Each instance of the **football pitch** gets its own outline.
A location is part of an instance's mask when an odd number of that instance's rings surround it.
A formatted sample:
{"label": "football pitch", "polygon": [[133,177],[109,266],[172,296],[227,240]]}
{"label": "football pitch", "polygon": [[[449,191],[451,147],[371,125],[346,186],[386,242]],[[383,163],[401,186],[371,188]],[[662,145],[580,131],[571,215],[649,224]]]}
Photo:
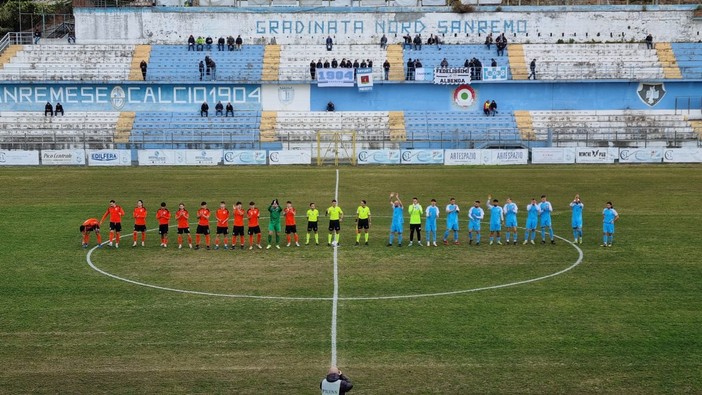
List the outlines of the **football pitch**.
{"label": "football pitch", "polygon": [[[332,359],[353,380],[356,394],[449,393],[702,393],[702,253],[697,242],[702,214],[696,201],[702,191],[702,165],[617,166],[439,167],[340,167],[337,190],[335,167],[92,168],[1,168],[0,235],[0,393],[275,393],[314,394]],[[213,214],[222,199],[228,203],[255,201],[262,212],[263,250],[177,250],[175,227],[171,227],[169,248],[159,248],[155,212],[164,200],[173,214],[181,201],[191,213],[191,230],[199,203],[206,200]],[[521,245],[525,231],[519,228],[519,245],[487,245],[488,227],[484,222],[481,246],[467,245],[467,209],[475,199],[485,202],[488,193],[502,202],[509,196],[519,205],[519,226],[524,226],[526,203],[546,193],[554,208],[555,245]],[[415,195],[424,207],[434,198],[442,209],[438,223],[439,247],[408,247],[409,222],[406,214],[403,247],[387,247],[391,210],[388,193],[397,191],[407,207]],[[106,247],[82,249],[78,227],[86,218],[102,216],[111,198],[126,211],[120,249]],[[302,247],[285,247],[284,234],[280,249],[266,250],[267,206],[273,198],[294,203]],[[322,213],[336,195],[345,214],[338,250],[327,246],[327,217],[320,216],[319,246],[304,246],[307,205],[314,201]],[[446,223],[443,208],[453,196],[461,208],[460,245],[440,245]],[[148,213],[146,246],[132,248],[132,211],[138,198],[144,200]],[[366,198],[372,213],[369,246],[355,246],[355,208]],[[602,207],[611,200],[620,215],[612,248],[602,248]],[[569,203],[577,192],[584,202],[584,243],[573,245]],[[103,240],[107,240],[107,222],[102,227]]]}

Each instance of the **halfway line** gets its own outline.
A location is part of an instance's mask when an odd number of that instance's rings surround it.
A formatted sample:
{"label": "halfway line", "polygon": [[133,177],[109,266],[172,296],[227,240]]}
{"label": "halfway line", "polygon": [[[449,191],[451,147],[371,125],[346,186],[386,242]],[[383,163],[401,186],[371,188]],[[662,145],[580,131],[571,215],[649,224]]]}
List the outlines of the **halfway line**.
{"label": "halfway line", "polygon": [[[334,244],[333,253],[333,288],[332,307],[331,330],[331,366],[337,366],[337,322],[338,300],[338,290],[339,286],[338,277],[338,246]],[[336,175],[335,198],[338,202],[339,178],[339,170],[336,168]]]}

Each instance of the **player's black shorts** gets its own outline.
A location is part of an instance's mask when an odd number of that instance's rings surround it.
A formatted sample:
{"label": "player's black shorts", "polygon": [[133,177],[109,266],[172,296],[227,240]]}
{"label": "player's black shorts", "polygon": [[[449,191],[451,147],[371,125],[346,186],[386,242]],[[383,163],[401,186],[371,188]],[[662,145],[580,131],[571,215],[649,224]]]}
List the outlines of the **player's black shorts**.
{"label": "player's black shorts", "polygon": [[357,225],[357,229],[369,229],[369,219],[367,218],[363,219],[358,219]]}
{"label": "player's black shorts", "polygon": [[261,233],[260,226],[255,226],[253,227],[249,227],[248,230],[248,235],[260,234]]}
{"label": "player's black shorts", "polygon": [[198,225],[196,229],[196,234],[202,234],[206,235],[210,234],[210,229],[208,225]]}
{"label": "player's black shorts", "polygon": [[217,226],[216,233],[217,234],[222,234],[227,235],[228,233],[228,227],[221,227]]}
{"label": "player's black shorts", "polygon": [[421,231],[421,224],[410,224],[410,231]]}
{"label": "player's black shorts", "polygon": [[137,232],[145,232],[146,230],[146,225],[136,225],[135,223],[134,227],[134,231]]}
{"label": "player's black shorts", "polygon": [[339,231],[340,229],[340,220],[330,220],[329,223],[329,231],[335,231],[333,230]]}
{"label": "player's black shorts", "polygon": [[235,236],[243,236],[245,232],[244,231],[244,226],[233,226],[233,229],[232,234]]}
{"label": "player's black shorts", "polygon": [[159,224],[159,234],[162,235],[168,234],[169,226],[168,224]]}
{"label": "player's black shorts", "polygon": [[297,230],[296,225],[286,225],[285,228],[285,234],[297,233]]}
{"label": "player's black shorts", "polygon": [[307,230],[308,232],[312,231],[317,232],[318,230],[318,222],[316,221],[313,222],[309,221],[308,223]]}
{"label": "player's black shorts", "polygon": [[99,225],[94,225],[96,226],[86,226],[85,229],[86,232],[90,232],[95,231],[93,232],[99,233],[100,229]]}
{"label": "player's black shorts", "polygon": [[113,231],[117,232],[121,232],[122,229],[121,222],[110,222],[109,225],[110,230]]}
{"label": "player's black shorts", "polygon": [[180,234],[190,234],[190,230],[189,227],[183,228],[179,228],[181,227],[177,228],[177,233]]}

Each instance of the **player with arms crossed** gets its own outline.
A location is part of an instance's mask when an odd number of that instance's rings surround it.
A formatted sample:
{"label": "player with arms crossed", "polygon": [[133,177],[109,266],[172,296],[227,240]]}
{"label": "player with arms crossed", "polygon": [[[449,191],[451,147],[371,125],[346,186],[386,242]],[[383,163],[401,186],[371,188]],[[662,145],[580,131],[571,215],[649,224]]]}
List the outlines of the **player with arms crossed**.
{"label": "player with arms crossed", "polygon": [[198,223],[196,231],[196,240],[195,249],[198,250],[200,246],[201,235],[205,235],[206,250],[210,250],[210,233],[209,220],[211,213],[207,207],[207,203],[203,201],[200,208],[197,212]]}
{"label": "player with arms crossed", "polygon": [[192,242],[192,237],[190,232],[189,223],[189,212],[185,208],[184,204],[182,202],[179,204],[179,208],[176,212],[175,216],[177,223],[178,244],[179,244],[178,248],[181,249],[183,241],[183,234],[187,234],[187,237],[189,248],[193,249]]}
{"label": "player with arms crossed", "polygon": [[503,208],[505,218],[506,236],[506,243],[509,245],[511,237],[511,233],[513,233],[513,245],[517,245],[518,237],[517,227],[518,223],[517,218],[518,208],[517,204],[513,202],[511,198],[507,197],[506,202]]}
{"label": "player with arms crossed", "polygon": [[138,200],[137,205],[133,211],[133,215],[135,222],[134,226],[133,239],[133,243],[132,247],[137,247],[137,233],[141,231],[141,244],[142,248],[145,244],[146,232],[146,223],[147,211],[145,208],[142,200]]}
{"label": "player with arms crossed", "polygon": [[583,229],[583,213],[584,205],[581,200],[579,194],[576,194],[573,201],[570,204],[572,212],[572,223],[574,242],[582,245]]}
{"label": "player with arms crossed", "polygon": [[615,231],[615,222],[619,219],[619,215],[617,211],[613,208],[612,202],[607,202],[605,207],[603,210],[603,242],[602,247],[612,247],[614,231]]}
{"label": "player with arms crossed", "polygon": [[283,211],[285,218],[285,231],[287,242],[287,247],[290,247],[294,238],[295,245],[298,247],[300,246],[299,242],[299,238],[297,232],[295,214],[296,216],[296,210],[293,206],[291,201],[287,201],[285,209]]}
{"label": "player with arms crossed", "polygon": [[541,195],[541,203],[539,204],[541,211],[540,210],[541,239],[542,237],[541,244],[545,244],[545,232],[547,228],[550,236],[551,244],[555,244],[554,233],[552,228],[552,224],[551,213],[553,212],[553,208],[550,202],[547,200],[546,195]]}
{"label": "player with arms crossed", "polygon": [[368,244],[369,236],[368,232],[371,222],[371,213],[370,209],[367,205],[366,200],[362,200],[357,210],[355,222],[357,223],[356,230],[356,240],[355,244],[356,246],[360,245],[361,230],[363,229],[365,234],[364,237],[366,247]]}
{"label": "player with arms crossed", "polygon": [[485,214],[483,209],[480,207],[481,203],[479,200],[476,200],[471,208],[468,213],[469,221],[468,228],[469,244],[473,244],[473,233],[475,233],[475,237],[476,245],[480,245],[481,237],[481,222],[484,218]]}
{"label": "player with arms crossed", "polygon": [[166,249],[168,242],[168,238],[169,222],[171,217],[171,213],[167,208],[165,202],[162,202],[156,214],[156,218],[159,225],[159,233],[161,240],[160,246]]}
{"label": "player with arms crossed", "polygon": [[448,241],[449,233],[453,230],[454,238],[454,244],[457,245],[459,244],[458,234],[459,228],[459,215],[460,209],[456,202],[455,198],[450,198],[449,204],[447,205],[445,210],[447,214],[446,223],[447,228],[444,234],[443,241],[444,245],[448,245]]}
{"label": "player with arms crossed", "polygon": [[[230,213],[226,206],[225,201],[221,201],[220,206],[216,212],[215,215],[217,222],[215,242],[215,250],[219,249],[219,243],[220,235],[223,235],[223,246],[226,251],[228,248],[228,224]],[[232,240],[232,247],[235,243]]]}
{"label": "player with arms crossed", "polygon": [[102,240],[100,232],[100,224],[98,220],[94,218],[89,218],[83,222],[79,229],[82,234],[82,247],[87,248],[89,244],[90,236],[90,232],[95,232],[97,240],[98,245],[96,246],[101,247]]}
{"label": "player with arms crossed", "polygon": [[403,229],[403,223],[404,221],[403,216],[404,208],[402,203],[399,197],[399,193],[390,193],[390,205],[392,209],[392,218],[389,237],[388,247],[392,247],[394,240],[394,236],[397,235],[398,243],[398,247],[402,247]]}
{"label": "player with arms crossed", "polygon": [[256,247],[260,249],[262,248],[260,243],[261,239],[261,232],[259,224],[260,210],[255,207],[255,202],[251,201],[249,205],[249,209],[247,211],[248,226],[249,244],[249,250],[252,250],[254,245],[253,242],[253,234],[257,235]]}
{"label": "player with arms crossed", "polygon": [[504,215],[503,208],[499,204],[498,199],[493,199],[491,204],[490,200],[493,198],[489,195],[486,203],[490,213],[490,226],[489,245],[493,245],[495,237],[498,245],[502,245],[501,240],[501,230],[502,224],[504,220]]}
{"label": "player with arms crossed", "polygon": [[408,246],[413,246],[413,236],[416,230],[417,235],[418,245],[422,247],[421,236],[421,219],[423,211],[422,206],[418,203],[418,199],[414,196],[412,200],[412,204],[408,208],[408,212],[410,215],[410,240]]}
{"label": "player with arms crossed", "polygon": [[318,223],[319,211],[316,207],[315,203],[313,202],[309,204],[309,208],[306,213],[306,217],[308,221],[307,227],[306,240],[305,245],[309,245],[310,239],[310,232],[314,232],[314,236],[315,244],[319,246]]}
{"label": "player with arms crossed", "polygon": [[426,246],[434,245],[436,248],[437,244],[436,242],[437,238],[437,220],[439,216],[439,210],[436,199],[431,199],[430,204],[426,209],[425,215],[426,215],[425,227],[426,241]]}
{"label": "player with arms crossed", "polygon": [[109,224],[110,229],[109,236],[109,241],[108,246],[113,247],[113,241],[115,241],[115,248],[119,247],[120,238],[121,234],[121,219],[125,214],[124,210],[120,206],[116,204],[115,200],[110,200],[109,206],[103,216],[99,223],[101,225],[108,216],[110,221]]}
{"label": "player with arms crossed", "polygon": [[[329,225],[328,246],[338,246],[339,242],[340,222],[343,221],[343,212],[341,208],[337,205],[337,202],[334,198],[331,202],[331,206],[327,209],[326,213],[329,218]],[[332,244],[332,237],[334,237],[334,240]]]}
{"label": "player with arms crossed", "polygon": [[234,220],[232,232],[232,238],[231,245],[233,250],[235,249],[236,239],[238,235],[240,242],[240,248],[244,249],[245,240],[244,231],[244,218],[246,214],[242,207],[242,202],[237,201],[233,209],[233,214]]}

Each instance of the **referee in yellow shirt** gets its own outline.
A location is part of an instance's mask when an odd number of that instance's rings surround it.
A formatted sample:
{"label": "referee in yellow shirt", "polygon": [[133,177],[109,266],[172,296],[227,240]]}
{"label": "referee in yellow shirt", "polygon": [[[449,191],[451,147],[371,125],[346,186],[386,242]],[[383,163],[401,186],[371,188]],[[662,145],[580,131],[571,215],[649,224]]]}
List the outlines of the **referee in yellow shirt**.
{"label": "referee in yellow shirt", "polygon": [[339,245],[339,239],[340,223],[343,219],[343,212],[341,208],[337,205],[337,201],[333,199],[330,207],[326,211],[326,213],[329,218],[329,230],[330,232],[328,236],[328,246],[332,246],[332,236],[334,236],[334,245]]}
{"label": "referee in yellow shirt", "polygon": [[360,245],[361,230],[363,229],[364,233],[365,245],[368,246],[369,235],[368,233],[371,223],[371,213],[370,209],[367,205],[366,200],[361,200],[361,204],[357,209],[356,224],[357,222],[356,239],[356,246]]}

